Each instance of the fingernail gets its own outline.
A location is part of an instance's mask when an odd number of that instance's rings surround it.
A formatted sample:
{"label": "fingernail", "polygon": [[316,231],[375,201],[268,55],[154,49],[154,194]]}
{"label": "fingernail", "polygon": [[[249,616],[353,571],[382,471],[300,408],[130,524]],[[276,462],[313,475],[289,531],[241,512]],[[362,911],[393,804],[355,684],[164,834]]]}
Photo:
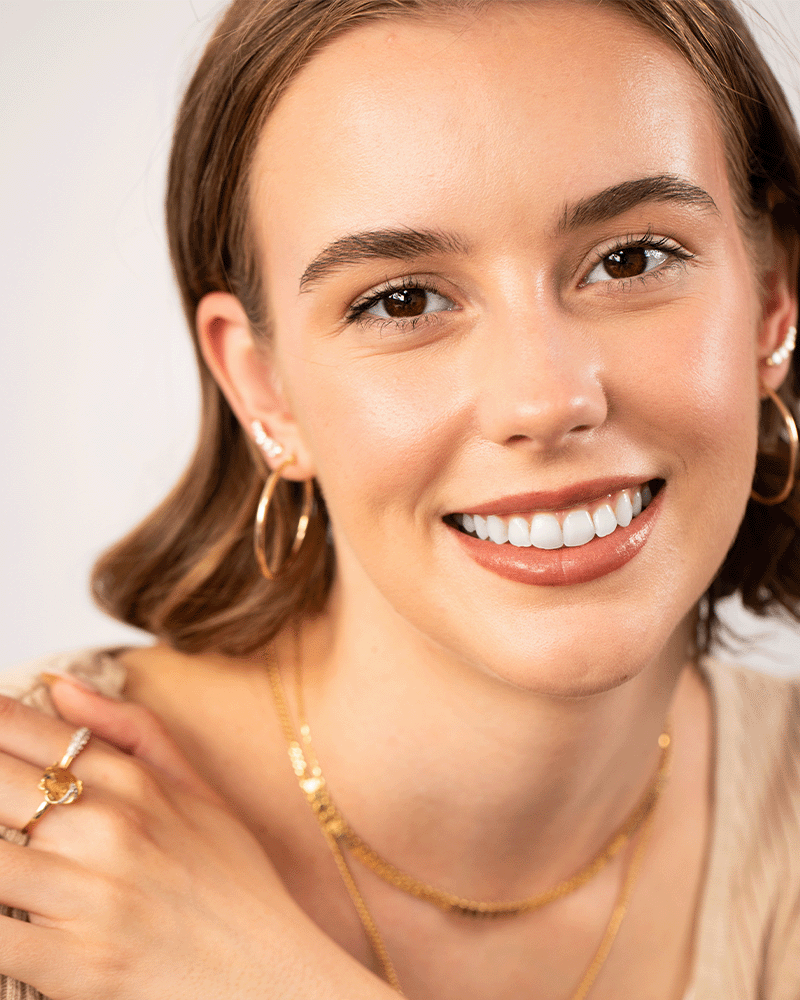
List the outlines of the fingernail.
{"label": "fingernail", "polygon": [[39,680],[49,688],[55,683],[59,681],[65,681],[82,690],[93,693],[97,693],[96,689],[80,678],[70,673],[60,673],[44,672],[39,674]]}

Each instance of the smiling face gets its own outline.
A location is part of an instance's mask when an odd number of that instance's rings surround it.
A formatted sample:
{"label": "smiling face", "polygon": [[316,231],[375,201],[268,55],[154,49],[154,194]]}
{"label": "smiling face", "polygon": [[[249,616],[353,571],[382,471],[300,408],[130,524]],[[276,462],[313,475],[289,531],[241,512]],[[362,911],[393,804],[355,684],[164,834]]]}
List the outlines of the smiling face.
{"label": "smiling face", "polygon": [[630,676],[660,654],[705,589],[734,538],[750,491],[756,446],[760,361],[780,338],[790,298],[778,281],[763,302],[727,178],[724,147],[710,99],[689,65],[649,33],[604,7],[562,3],[493,4],[479,15],[372,23],[335,40],[298,75],[267,123],[254,164],[252,202],[274,342],[271,359],[283,399],[277,410],[252,377],[239,380],[240,406],[300,455],[296,475],[315,474],[328,504],[337,552],[337,606],[343,614],[372,621],[402,649],[429,648],[525,687],[566,694],[602,689]]}

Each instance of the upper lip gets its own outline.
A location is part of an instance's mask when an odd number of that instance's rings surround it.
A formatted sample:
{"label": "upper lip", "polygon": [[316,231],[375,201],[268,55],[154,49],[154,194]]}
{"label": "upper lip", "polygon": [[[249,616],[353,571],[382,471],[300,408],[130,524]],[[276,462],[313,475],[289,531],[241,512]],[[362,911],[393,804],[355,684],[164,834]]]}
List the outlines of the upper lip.
{"label": "upper lip", "polygon": [[458,513],[467,513],[486,517],[490,515],[500,516],[562,510],[591,503],[623,489],[636,489],[654,477],[630,475],[614,477],[581,482],[555,490],[535,491],[507,496],[476,505],[462,508]]}

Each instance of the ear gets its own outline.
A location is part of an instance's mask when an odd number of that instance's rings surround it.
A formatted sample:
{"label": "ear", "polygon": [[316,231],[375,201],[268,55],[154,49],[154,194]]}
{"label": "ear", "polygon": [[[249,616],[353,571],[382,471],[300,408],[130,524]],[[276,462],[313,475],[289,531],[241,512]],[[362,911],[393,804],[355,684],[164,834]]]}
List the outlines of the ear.
{"label": "ear", "polygon": [[301,481],[315,476],[314,465],[300,430],[285,399],[270,347],[256,339],[244,309],[238,299],[230,293],[212,292],[203,297],[197,308],[196,325],[201,352],[211,372],[247,435],[253,437],[251,424],[258,420],[269,435],[283,446],[284,455],[272,458],[263,457],[271,469],[282,463],[289,454],[296,460],[287,466],[283,474],[284,478]]}
{"label": "ear", "polygon": [[800,262],[800,238],[796,229],[789,226],[780,226],[776,213],[775,223],[767,243],[767,268],[762,278],[763,296],[757,348],[758,354],[758,371],[760,384],[776,391],[786,378],[791,364],[791,354],[778,364],[767,364],[768,359],[787,342],[792,327],[796,328],[798,323],[798,266]]}

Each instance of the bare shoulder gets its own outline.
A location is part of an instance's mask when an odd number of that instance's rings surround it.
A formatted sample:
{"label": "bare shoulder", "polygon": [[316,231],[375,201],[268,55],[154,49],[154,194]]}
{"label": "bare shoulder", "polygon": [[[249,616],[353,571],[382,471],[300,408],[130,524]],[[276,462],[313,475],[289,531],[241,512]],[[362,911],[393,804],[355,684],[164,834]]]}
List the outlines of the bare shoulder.
{"label": "bare shoulder", "polygon": [[241,715],[254,699],[260,702],[267,691],[267,674],[263,660],[258,658],[235,658],[212,652],[189,653],[181,652],[161,642],[151,646],[126,649],[118,655],[125,672],[125,698],[144,705],[166,719],[187,715],[210,722],[219,720],[220,716]]}
{"label": "bare shoulder", "polygon": [[245,783],[259,780],[270,784],[273,774],[280,781],[288,767],[283,739],[275,713],[266,663],[262,657],[236,658],[214,653],[182,653],[162,643],[150,647],[127,650],[119,656],[126,673],[125,698],[148,709],[157,716],[199,772],[228,800],[240,800],[246,792],[238,786],[247,770],[247,761],[258,761],[259,775],[248,774]]}

